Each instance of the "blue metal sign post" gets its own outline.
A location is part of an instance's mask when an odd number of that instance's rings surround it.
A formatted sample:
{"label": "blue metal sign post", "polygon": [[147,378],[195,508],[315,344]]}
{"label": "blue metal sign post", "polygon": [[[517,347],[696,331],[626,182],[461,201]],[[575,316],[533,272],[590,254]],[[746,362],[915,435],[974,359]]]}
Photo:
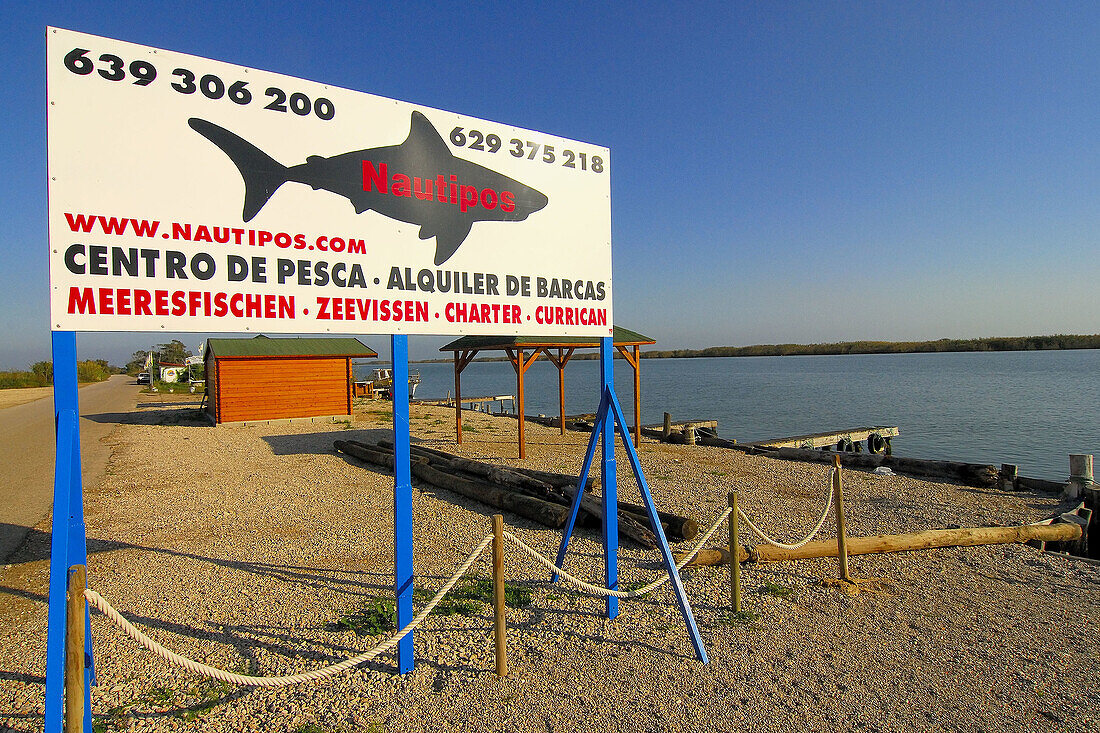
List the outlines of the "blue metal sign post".
{"label": "blue metal sign post", "polygon": [[[604,523],[603,541],[605,553],[605,578],[609,589],[618,590],[617,561],[618,541],[616,467],[614,452],[615,427],[617,423],[641,496],[651,526],[657,539],[664,567],[670,578],[677,601],[699,660],[706,664],[708,660],[690,605],[677,570],[634,446],[628,431],[628,426],[615,394],[612,369],[613,363],[613,340],[604,337],[601,341],[601,400],[593,432],[590,438],[577,487],[555,563],[561,567],[565,559],[598,441],[602,441],[602,464]],[[608,618],[614,619],[618,613],[618,598],[607,597]],[[550,578],[553,583],[559,579],[555,572]]]}
{"label": "blue metal sign post", "polygon": [[[392,400],[395,462],[394,467],[394,499],[395,567],[394,585],[396,600],[396,625],[399,630],[412,621],[413,579],[413,534],[411,468],[410,460],[411,446],[409,403],[408,337],[404,335],[391,335],[392,376],[391,393]],[[398,671],[403,674],[412,671],[414,666],[414,648],[413,633],[409,633],[398,643]]]}
{"label": "blue metal sign post", "polygon": [[[86,534],[83,507],[79,428],[79,413],[75,332],[52,332],[56,451],[49,584],[44,729],[48,733],[62,733],[66,628],[66,595],[69,566],[86,564]],[[90,688],[95,682],[89,612],[85,603],[85,679],[84,730],[92,730]]]}
{"label": "blue metal sign post", "polygon": [[[617,483],[615,452],[614,416],[605,408],[596,419],[602,426],[601,459],[601,469],[603,496],[603,542],[605,557],[605,578],[609,589],[618,590],[617,554],[618,550]],[[614,387],[612,338],[603,338],[601,342],[600,362],[601,384],[601,394],[613,394]],[[618,616],[618,598],[609,595],[606,599],[607,617],[612,620]],[[577,491],[578,502],[582,492]]]}

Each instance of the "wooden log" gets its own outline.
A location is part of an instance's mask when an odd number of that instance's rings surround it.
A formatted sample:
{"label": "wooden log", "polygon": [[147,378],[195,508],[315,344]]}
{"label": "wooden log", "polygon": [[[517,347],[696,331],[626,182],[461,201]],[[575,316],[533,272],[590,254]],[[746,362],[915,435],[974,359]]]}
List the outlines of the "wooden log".
{"label": "wooden log", "polygon": [[[698,522],[692,518],[680,516],[666,512],[658,511],[657,513],[668,538],[678,540],[690,540],[698,536],[699,532]],[[619,511],[625,511],[638,517],[648,525],[648,516],[644,507],[639,505],[619,501]]]}
{"label": "wooden log", "polygon": [[[556,473],[518,467],[509,467],[508,470],[530,476],[556,487],[569,486],[575,487],[580,477],[567,474]],[[422,445],[413,444],[412,448],[413,452],[426,455],[434,455],[446,459],[453,459],[462,457]],[[382,448],[392,451],[393,447],[392,441],[386,440],[380,440],[377,445]],[[596,477],[590,474],[586,486],[590,488],[596,486]]]}
{"label": "wooden log", "polygon": [[[1048,542],[1078,540],[1082,534],[1082,528],[1077,524],[1051,524],[1046,525],[928,530],[915,533],[847,538],[847,552],[849,556],[921,550],[948,547],[960,547],[999,544],[1020,543],[1036,540]],[[775,562],[800,559],[834,557],[838,554],[836,540],[809,542],[794,551],[767,545],[759,545],[749,550],[739,548],[739,561]],[[704,548],[688,566],[716,565],[729,562],[729,551],[722,548]]]}
{"label": "wooden log", "polygon": [[[620,536],[628,537],[649,550],[656,548],[656,536],[648,527],[648,522],[644,525],[627,512],[620,509],[617,513]],[[581,500],[581,509],[601,520],[604,518],[603,504],[602,499],[596,497],[586,491]],[[577,490],[573,487],[562,487],[571,500],[575,495]]]}
{"label": "wooden log", "polygon": [[[507,510],[548,527],[556,529],[563,528],[569,514],[569,508],[524,494],[514,492],[488,483],[455,476],[431,467],[425,458],[419,457],[412,460],[411,473],[417,478],[436,487],[449,490],[493,507]],[[337,441],[333,444],[337,449],[362,460],[393,468],[393,455],[378,451],[373,451],[358,444],[346,441]]]}
{"label": "wooden log", "polygon": [[842,466],[872,469],[879,466],[886,466],[897,472],[912,475],[953,480],[969,485],[987,488],[997,485],[999,478],[999,471],[993,465],[919,459],[877,454],[834,453],[810,449],[786,448],[778,448],[768,454],[776,458],[824,463],[831,463],[835,455],[839,455]]}
{"label": "wooden log", "polygon": [[1021,476],[1017,476],[1017,482],[1022,489],[1025,489],[1055,493],[1061,493],[1065,487],[1065,482],[1052,481]]}
{"label": "wooden log", "polygon": [[729,440],[714,436],[700,435],[702,436],[697,437],[697,443],[704,446],[730,448],[743,448],[739,446],[735,440]]}
{"label": "wooden log", "polygon": [[[427,454],[449,466],[474,467],[478,462],[454,456],[455,460],[441,458],[442,451],[424,450],[414,446],[413,455],[422,462],[413,466],[412,474],[440,488],[445,488],[500,508],[508,509],[516,513],[555,528],[564,527],[564,518],[558,524],[557,515],[553,515],[554,524],[542,520],[545,510],[538,508],[528,508],[521,511],[512,507],[502,494],[527,499],[556,507],[568,518],[570,501],[576,490],[569,486],[568,497],[536,496],[520,494],[485,483],[451,474],[430,463]],[[648,549],[656,548],[656,537],[646,526],[626,512],[619,511],[619,533]],[[386,465],[392,468],[392,456],[368,445],[352,441],[336,441],[337,448],[352,455],[376,462],[376,456],[385,456],[391,459]],[[527,476],[486,464],[478,464],[495,470],[486,473],[495,476],[513,474],[510,478],[520,477],[527,479],[515,488],[538,489],[538,482],[549,491],[549,485]],[[581,509],[588,514],[599,519],[603,518],[603,508],[600,500],[586,493],[581,502]],[[387,446],[386,442],[380,441],[379,446]],[[549,501],[558,497],[561,501]],[[481,498],[482,493],[486,494],[486,499]],[[521,501],[518,506],[527,506]]]}
{"label": "wooden log", "polygon": [[[343,452],[370,463],[393,469],[395,462],[395,458],[392,452],[377,450],[365,444],[351,441],[338,441],[333,442],[334,448],[338,451]],[[411,458],[411,462],[424,459]]]}

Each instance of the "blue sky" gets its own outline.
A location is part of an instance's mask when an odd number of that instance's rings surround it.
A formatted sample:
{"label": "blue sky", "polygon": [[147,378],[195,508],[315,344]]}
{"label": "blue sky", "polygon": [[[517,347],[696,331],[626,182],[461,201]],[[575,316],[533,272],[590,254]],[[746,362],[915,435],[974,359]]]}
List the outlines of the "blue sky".
{"label": "blue sky", "polygon": [[[436,5],[401,3],[207,5],[153,2],[137,3],[3,3],[0,10],[7,64],[1,79],[4,145],[0,147],[0,368],[20,368],[49,356],[45,172],[44,27],[53,25],[275,71],[608,146],[612,152],[613,248],[616,321],[657,338],[659,348],[869,339],[886,340],[1100,332],[1100,6],[1095,3],[693,3]],[[89,334],[78,337],[81,356],[125,363],[131,352],[171,334]],[[411,341],[412,356],[430,356],[443,340],[418,336]],[[363,339],[382,352],[389,340],[376,336]],[[201,336],[182,336],[193,348]]]}

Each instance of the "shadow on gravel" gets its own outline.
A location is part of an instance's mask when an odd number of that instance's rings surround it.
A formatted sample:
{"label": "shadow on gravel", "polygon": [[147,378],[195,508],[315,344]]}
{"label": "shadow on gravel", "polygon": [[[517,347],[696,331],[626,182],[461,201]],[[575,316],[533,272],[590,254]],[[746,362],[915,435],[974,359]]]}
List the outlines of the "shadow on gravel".
{"label": "shadow on gravel", "polygon": [[117,412],[83,415],[82,417],[97,423],[125,425],[163,425],[193,427],[211,427],[211,423],[202,411],[191,407],[173,407],[168,409],[155,407],[128,412]]}
{"label": "shadow on gravel", "polygon": [[275,455],[303,455],[332,454],[336,452],[333,445],[336,440],[375,443],[383,438],[392,440],[393,432],[387,429],[356,429],[350,427],[326,432],[263,436],[263,440],[268,443]]}

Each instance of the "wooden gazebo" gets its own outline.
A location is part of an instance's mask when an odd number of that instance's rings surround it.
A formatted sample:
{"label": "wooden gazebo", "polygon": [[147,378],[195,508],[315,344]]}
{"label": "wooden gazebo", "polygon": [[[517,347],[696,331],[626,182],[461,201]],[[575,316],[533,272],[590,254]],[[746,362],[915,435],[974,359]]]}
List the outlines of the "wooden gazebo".
{"label": "wooden gazebo", "polygon": [[[461,373],[480,351],[504,351],[516,372],[517,385],[518,439],[520,459],[525,458],[525,427],[524,374],[542,353],[549,360],[558,369],[560,426],[563,436],[565,432],[564,384],[564,369],[576,350],[599,348],[599,339],[578,337],[478,336],[466,336],[444,346],[439,350],[453,352],[455,384],[456,442],[462,443],[462,422]],[[634,417],[635,445],[640,441],[641,422],[640,417],[640,346],[654,344],[655,340],[633,331],[615,326],[613,332],[613,342],[616,349],[633,368],[634,380]]]}

